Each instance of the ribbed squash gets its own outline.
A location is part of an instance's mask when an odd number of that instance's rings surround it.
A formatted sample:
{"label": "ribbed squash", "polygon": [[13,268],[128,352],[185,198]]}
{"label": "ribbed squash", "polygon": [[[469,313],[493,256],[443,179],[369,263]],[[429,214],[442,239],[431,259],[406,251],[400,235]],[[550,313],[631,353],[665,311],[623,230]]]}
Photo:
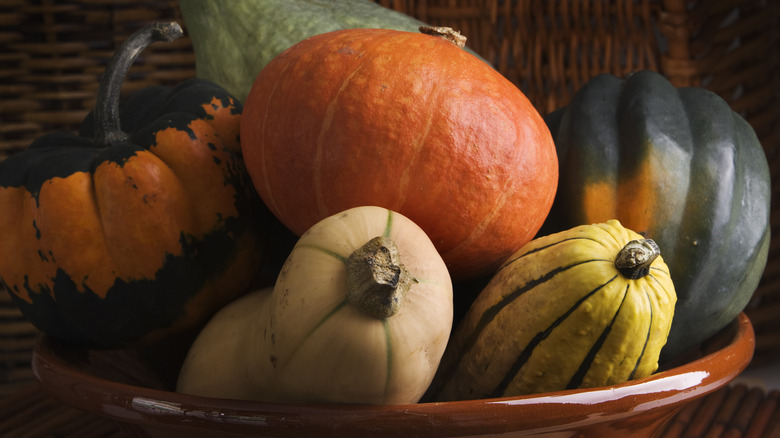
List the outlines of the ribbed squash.
{"label": "ribbed squash", "polygon": [[751,126],[722,99],[710,91],[697,87],[676,88],[659,73],[641,71],[624,78],[605,74],[595,77],[581,88],[566,107],[546,117],[557,148],[561,176],[555,202],[544,228],[545,232],[561,231],[579,225],[618,219],[627,227],[653,239],[662,249],[678,294],[676,316],[661,360],[670,359],[704,341],[734,319],[749,301],[760,279],[766,263],[770,238],[769,216],[771,187],[769,169],[764,151]]}
{"label": "ribbed squash", "polygon": [[513,255],[500,269],[477,298],[455,331],[428,396],[439,401],[509,396],[615,384],[649,375],[657,370],[659,354],[667,338],[673,315],[676,295],[667,267],[660,256],[658,246],[613,220],[605,223],[577,227],[563,232],[535,239]]}
{"label": "ribbed squash", "polygon": [[245,291],[261,266],[263,215],[270,216],[252,188],[242,160],[238,136],[242,105],[222,88],[204,79],[191,79],[173,88],[151,87],[138,91],[119,108],[119,91],[124,75],[136,56],[150,43],[183,34],[176,23],[151,25],[134,34],[117,51],[100,84],[95,111],[87,117],[79,134],[55,133],[37,138],[29,148],[0,162],[0,279],[23,314],[42,331],[55,338],[92,348],[111,348],[148,343],[170,335],[198,328],[221,306]]}

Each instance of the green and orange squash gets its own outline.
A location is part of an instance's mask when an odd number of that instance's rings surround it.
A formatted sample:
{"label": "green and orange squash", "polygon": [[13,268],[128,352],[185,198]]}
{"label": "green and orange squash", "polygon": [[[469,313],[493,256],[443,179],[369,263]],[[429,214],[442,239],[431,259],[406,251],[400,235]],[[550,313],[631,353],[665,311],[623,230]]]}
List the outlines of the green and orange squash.
{"label": "green and orange squash", "polygon": [[189,80],[174,88],[152,87],[137,92],[119,108],[120,85],[135,56],[152,42],[173,39],[182,34],[176,23],[152,25],[136,32],[118,49],[101,82],[94,112],[87,117],[79,135],[58,132],[37,138],[28,148],[0,162],[0,279],[24,315],[44,333],[67,342],[93,348],[143,345],[200,327],[220,306],[245,292],[262,263],[263,218],[269,216],[250,184],[238,145],[242,104],[215,83],[200,79]]}
{"label": "green and orange squash", "polygon": [[454,332],[426,400],[443,401],[513,396],[571,389],[613,385],[652,374],[658,368],[660,351],[666,341],[673,318],[676,295],[674,286],[657,244],[622,226],[616,219],[604,223],[585,225],[535,239],[510,257],[480,293]]}
{"label": "green and orange squash", "polygon": [[545,117],[557,147],[561,177],[555,202],[544,228],[546,232],[560,231],[574,226],[616,218],[626,226],[656,241],[662,250],[678,293],[676,315],[662,359],[670,359],[696,346],[733,320],[747,304],[756,288],[766,263],[770,238],[769,216],[771,184],[766,156],[751,126],[720,97],[706,89],[696,87],[676,88],[660,74],[642,70],[623,79],[607,74],[595,77],[579,90],[568,105]]}

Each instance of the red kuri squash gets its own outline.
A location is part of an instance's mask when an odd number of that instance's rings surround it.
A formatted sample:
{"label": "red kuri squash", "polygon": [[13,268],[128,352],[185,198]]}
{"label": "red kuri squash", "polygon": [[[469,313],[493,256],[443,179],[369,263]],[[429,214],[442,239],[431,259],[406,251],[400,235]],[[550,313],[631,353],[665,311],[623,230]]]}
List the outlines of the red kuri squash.
{"label": "red kuri squash", "polygon": [[242,147],[248,171],[261,197],[276,216],[297,235],[325,217],[358,205],[376,205],[397,211],[413,220],[430,236],[456,280],[489,273],[518,248],[533,238],[548,214],[557,188],[557,159],[550,133],[537,111],[522,92],[489,65],[446,39],[421,33],[376,29],[350,29],[317,35],[292,46],[269,63],[258,75],[244,105],[241,130]]}

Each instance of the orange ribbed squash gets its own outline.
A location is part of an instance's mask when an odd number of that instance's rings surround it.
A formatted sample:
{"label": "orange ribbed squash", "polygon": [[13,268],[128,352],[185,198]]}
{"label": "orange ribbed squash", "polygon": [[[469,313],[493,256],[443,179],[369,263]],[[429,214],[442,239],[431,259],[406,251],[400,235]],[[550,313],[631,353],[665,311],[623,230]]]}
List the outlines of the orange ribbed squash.
{"label": "orange ribbed squash", "polygon": [[5,286],[21,313],[46,335],[87,348],[113,348],[145,346],[197,330],[221,307],[246,291],[264,263],[265,218],[271,215],[263,208],[252,187],[240,156],[239,131],[242,105],[223,88],[205,79],[190,79],[172,88],[155,86],[136,91],[131,98],[119,105],[119,91],[123,77],[135,57],[151,42],[169,40],[183,34],[179,25],[156,23],[137,31],[117,51],[101,81],[95,110],[87,116],[78,135],[61,131],[39,137],[26,149],[0,162],[0,284]]}
{"label": "orange ribbed squash", "polygon": [[484,62],[443,38],[427,34],[379,29],[349,29],[317,35],[292,46],[269,63],[257,77],[245,102],[241,126],[242,148],[247,168],[257,191],[274,214],[297,235],[327,216],[360,205],[375,205],[394,210],[412,219],[430,236],[456,281],[489,273],[517,249],[534,237],[551,208],[557,184],[557,159],[550,133],[539,113],[519,89]]}

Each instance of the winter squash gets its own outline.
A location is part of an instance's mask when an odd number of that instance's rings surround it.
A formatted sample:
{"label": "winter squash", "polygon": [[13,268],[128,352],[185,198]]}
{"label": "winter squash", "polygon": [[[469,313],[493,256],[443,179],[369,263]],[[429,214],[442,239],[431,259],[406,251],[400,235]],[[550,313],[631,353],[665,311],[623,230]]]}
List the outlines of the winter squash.
{"label": "winter squash", "polygon": [[[408,216],[428,234],[457,281],[491,272],[508,256],[534,237],[551,207],[557,183],[556,155],[548,128],[523,93],[492,68],[443,37],[428,34],[380,29],[351,29],[316,35],[293,46],[272,60],[258,75],[245,103],[241,127],[242,149],[254,186],[271,211],[297,235],[321,219],[342,210],[361,205],[378,205]],[[453,35],[452,30],[443,29],[443,36]]]}
{"label": "winter squash", "polygon": [[174,88],[154,87],[137,92],[119,110],[119,89],[126,72],[136,55],[152,42],[172,39],[181,34],[181,28],[176,23],[152,25],[136,32],[118,49],[101,82],[94,112],[86,118],[81,134],[57,133],[38,138],[25,150],[9,157],[0,166],[0,278],[22,313],[47,335],[94,349],[143,345],[199,327],[219,307],[247,290],[261,263],[263,217],[270,217],[252,188],[242,160],[238,137],[242,105],[220,87],[201,78],[187,81]]}
{"label": "winter squash", "polygon": [[576,93],[569,105],[547,117],[558,151],[561,177],[556,201],[545,228],[549,232],[616,217],[626,226],[656,241],[663,251],[678,293],[676,316],[661,360],[670,359],[699,344],[733,320],[749,301],[761,277],[766,262],[770,237],[769,217],[771,184],[766,156],[752,128],[717,95],[705,89],[692,87],[678,89],[658,73],[641,71],[622,79],[608,74],[595,77]]}
{"label": "winter squash", "polygon": [[452,284],[446,266],[427,235],[408,218],[384,208],[361,206],[336,214],[317,223],[301,236],[284,265],[273,289],[262,289],[242,296],[219,311],[200,332],[187,355],[179,375],[177,391],[214,397],[283,402],[332,402],[382,404],[415,403],[428,387],[444,351],[452,326]]}
{"label": "winter squash", "polygon": [[430,240],[418,226],[402,215],[379,207],[361,206],[336,214],[317,223],[302,235],[285,263],[273,288],[256,291],[239,298],[217,313],[200,333],[190,349],[179,375],[177,391],[214,397],[285,402],[329,402],[375,404],[415,403],[420,398],[430,383],[446,346],[452,323],[452,286],[446,266]]}
{"label": "winter squash", "polygon": [[510,396],[616,384],[650,375],[657,369],[659,355],[671,326],[676,298],[674,286],[656,244],[612,220],[605,223],[581,226],[535,239],[509,258],[479,295],[454,333],[429,394],[432,399],[441,401]]}

